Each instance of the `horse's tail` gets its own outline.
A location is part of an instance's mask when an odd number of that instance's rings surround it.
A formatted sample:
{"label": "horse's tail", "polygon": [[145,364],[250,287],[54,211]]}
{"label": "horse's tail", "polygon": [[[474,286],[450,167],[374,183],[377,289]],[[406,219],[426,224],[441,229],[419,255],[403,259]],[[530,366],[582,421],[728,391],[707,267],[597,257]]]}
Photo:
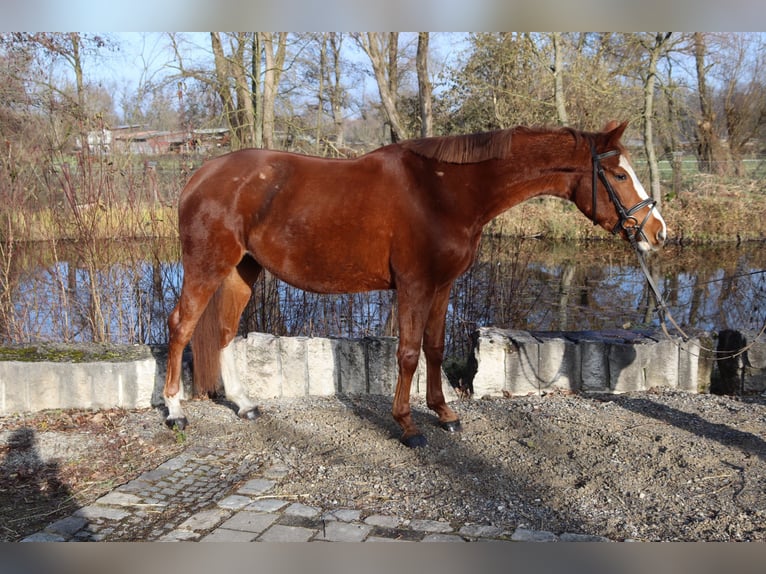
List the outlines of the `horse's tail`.
{"label": "horse's tail", "polygon": [[221,284],[208,303],[195,328],[191,342],[193,358],[193,396],[198,397],[213,396],[219,391],[221,370],[220,354],[221,348],[221,311],[224,288]]}

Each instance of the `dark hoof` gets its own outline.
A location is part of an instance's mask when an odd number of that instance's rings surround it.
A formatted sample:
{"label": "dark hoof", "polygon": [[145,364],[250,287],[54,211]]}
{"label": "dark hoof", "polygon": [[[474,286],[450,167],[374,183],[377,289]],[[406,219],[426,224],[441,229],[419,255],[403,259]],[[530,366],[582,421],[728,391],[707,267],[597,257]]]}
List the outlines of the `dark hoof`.
{"label": "dark hoof", "polygon": [[239,414],[239,417],[245,420],[255,420],[261,416],[261,413],[258,407],[253,408]]}
{"label": "dark hoof", "polygon": [[166,419],[165,424],[172,430],[183,431],[186,427],[188,425],[188,421],[186,417],[178,419]]}
{"label": "dark hoof", "polygon": [[463,429],[462,425],[459,419],[458,420],[443,422],[440,423],[441,428],[451,433],[461,432]]}
{"label": "dark hoof", "polygon": [[399,440],[406,446],[410,448],[421,448],[427,446],[427,441],[426,437],[422,434],[418,434],[407,437],[403,437]]}

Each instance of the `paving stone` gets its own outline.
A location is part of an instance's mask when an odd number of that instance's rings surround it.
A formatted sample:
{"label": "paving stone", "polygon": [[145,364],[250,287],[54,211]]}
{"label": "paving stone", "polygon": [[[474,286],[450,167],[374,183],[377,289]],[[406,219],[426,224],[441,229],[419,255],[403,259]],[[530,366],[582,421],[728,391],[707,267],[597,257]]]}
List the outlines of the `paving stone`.
{"label": "paving stone", "polygon": [[219,507],[232,510],[239,510],[247,506],[252,503],[252,499],[248,497],[239,495],[230,495],[218,501],[217,504]]}
{"label": "paving stone", "polygon": [[258,534],[264,531],[269,527],[277,520],[278,516],[272,513],[263,513],[242,511],[237,513],[221,525],[221,528],[244,531]]}
{"label": "paving stone", "polygon": [[238,489],[237,493],[243,495],[260,495],[265,493],[272,489],[275,485],[275,481],[259,478],[250,480]]}
{"label": "paving stone", "polygon": [[91,520],[105,519],[118,521],[130,516],[129,512],[119,509],[97,505],[88,505],[77,510],[74,514],[76,516]]}
{"label": "paving stone", "polygon": [[511,536],[511,540],[522,542],[554,542],[558,540],[558,537],[553,533],[546,531],[542,531],[532,530],[520,527],[518,527]]}
{"label": "paving stone", "polygon": [[229,517],[231,513],[225,509],[216,508],[198,512],[190,517],[177,527],[182,530],[194,531],[207,530],[214,528],[224,519]]}
{"label": "paving stone", "polygon": [[472,524],[470,525],[465,525],[459,529],[459,534],[466,536],[479,538],[486,537],[493,538],[501,536],[504,532],[504,529],[490,525],[484,525]]}
{"label": "paving stone", "polygon": [[33,534],[22,539],[21,542],[65,542],[69,539],[61,535],[48,532],[38,532]]}
{"label": "paving stone", "polygon": [[97,504],[119,506],[134,506],[142,503],[142,499],[136,495],[124,492],[114,491],[103,496],[96,501]]}
{"label": "paving stone", "polygon": [[319,533],[315,540],[321,540],[339,542],[362,542],[372,529],[371,526],[358,523],[352,523],[336,521],[329,521]]}
{"label": "paving stone", "polygon": [[275,512],[286,506],[290,502],[280,499],[261,499],[253,502],[244,509],[244,510],[266,512]]}
{"label": "paving stone", "polygon": [[352,509],[339,509],[337,510],[329,511],[322,515],[322,520],[336,520],[344,522],[350,522],[359,521],[361,517],[361,511]]}
{"label": "paving stone", "polygon": [[312,518],[317,516],[320,514],[321,510],[315,507],[309,506],[299,503],[293,503],[285,509],[284,513],[287,515],[298,516],[308,518]]}
{"label": "paving stone", "polygon": [[316,534],[315,530],[299,527],[278,525],[274,525],[261,535],[257,540],[265,542],[307,542]]}
{"label": "paving stone", "polygon": [[371,515],[364,520],[365,523],[374,526],[378,526],[386,528],[397,528],[402,522],[402,518],[383,515]]}
{"label": "paving stone", "polygon": [[218,528],[200,540],[200,542],[248,542],[253,541],[258,534],[251,532],[236,530],[231,530],[223,528]]}
{"label": "paving stone", "polygon": [[448,523],[439,521],[427,520],[412,520],[409,525],[411,529],[423,532],[434,532],[443,533],[452,532],[453,530],[452,526]]}
{"label": "paving stone", "polygon": [[51,524],[45,528],[45,531],[50,533],[59,534],[66,537],[70,537],[83,528],[88,524],[88,520],[80,516],[71,515],[71,516],[61,519]]}
{"label": "paving stone", "polygon": [[161,542],[188,541],[197,539],[199,535],[197,533],[186,530],[174,530],[162,536],[158,540]]}

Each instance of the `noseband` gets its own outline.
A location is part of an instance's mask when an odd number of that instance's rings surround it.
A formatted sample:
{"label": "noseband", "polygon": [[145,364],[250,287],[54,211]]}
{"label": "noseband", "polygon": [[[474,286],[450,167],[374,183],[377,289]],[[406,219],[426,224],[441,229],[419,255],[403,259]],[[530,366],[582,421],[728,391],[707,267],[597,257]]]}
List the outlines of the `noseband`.
{"label": "noseband", "polygon": [[[595,146],[591,143],[591,148],[593,164],[592,191],[592,218],[594,225],[598,223],[596,219],[597,197],[597,187],[599,178],[606,189],[611,200],[618,214],[619,220],[612,230],[613,235],[621,229],[625,230],[631,242],[635,246],[640,235],[648,242],[648,238],[644,234],[643,229],[656,203],[655,199],[648,198],[641,201],[629,209],[625,208],[609,181],[601,164],[601,160],[619,154],[619,150],[612,150],[599,154],[595,151]],[[640,224],[634,214],[646,206],[650,208]]]}

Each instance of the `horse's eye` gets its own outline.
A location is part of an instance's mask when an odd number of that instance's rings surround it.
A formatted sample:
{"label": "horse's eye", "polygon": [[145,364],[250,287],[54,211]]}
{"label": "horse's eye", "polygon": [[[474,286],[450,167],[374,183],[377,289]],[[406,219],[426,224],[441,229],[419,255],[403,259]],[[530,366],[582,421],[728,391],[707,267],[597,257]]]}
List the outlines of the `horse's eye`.
{"label": "horse's eye", "polygon": [[627,179],[627,175],[626,174],[622,174],[620,173],[621,174],[616,174],[615,176],[618,181],[624,181]]}

